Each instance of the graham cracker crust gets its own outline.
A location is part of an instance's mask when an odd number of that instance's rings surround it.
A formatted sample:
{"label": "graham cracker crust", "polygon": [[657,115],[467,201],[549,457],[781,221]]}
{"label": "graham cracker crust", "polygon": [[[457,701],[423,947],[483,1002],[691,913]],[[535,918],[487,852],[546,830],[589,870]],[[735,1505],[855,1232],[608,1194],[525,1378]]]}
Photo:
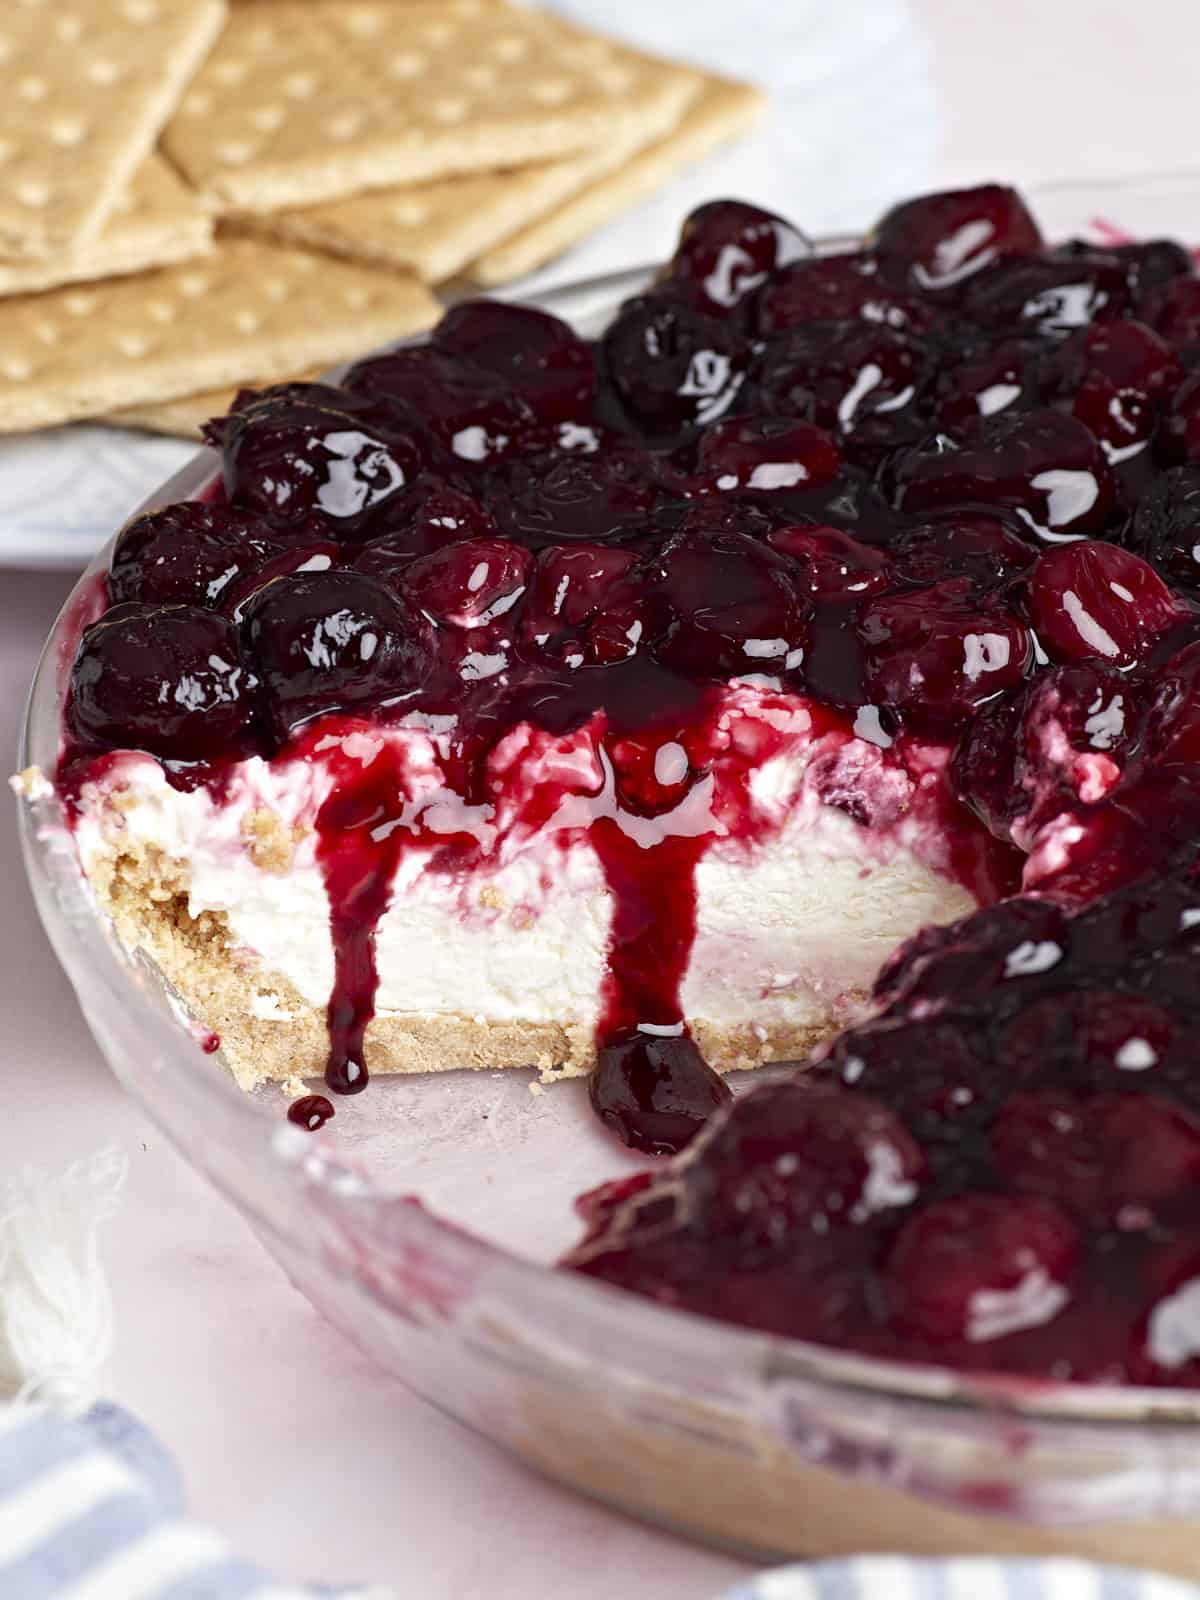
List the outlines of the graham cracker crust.
{"label": "graham cracker crust", "polygon": [[[132,847],[125,841],[111,853],[89,863],[89,880],[99,905],[111,918],[122,944],[151,958],[196,1023],[220,1037],[220,1053],[240,1086],[249,1090],[264,1082],[321,1077],[329,1048],[325,1012],[302,997],[287,978],[266,969],[232,939],[223,914],[207,911],[195,917],[189,913],[187,864],[152,847]],[[382,1012],[367,1028],[365,1055],[369,1073],[408,1074],[463,1069],[536,1068],[545,1079],[586,1075],[595,1064],[594,1032],[589,1022],[488,1021],[458,1013],[437,1014]],[[728,1026],[697,1017],[688,1019],[697,1046],[720,1073],[805,1057],[842,1024],[796,1027]],[[291,850],[266,827],[256,831],[255,847],[272,860],[268,870],[285,870]]]}

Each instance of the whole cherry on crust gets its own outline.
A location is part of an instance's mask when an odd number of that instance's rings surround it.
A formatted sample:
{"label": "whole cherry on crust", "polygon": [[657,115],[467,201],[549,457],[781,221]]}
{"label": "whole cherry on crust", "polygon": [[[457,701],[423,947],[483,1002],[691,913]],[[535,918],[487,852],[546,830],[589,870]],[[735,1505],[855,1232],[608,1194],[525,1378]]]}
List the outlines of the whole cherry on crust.
{"label": "whole cherry on crust", "polygon": [[1153,699],[1148,718],[1146,739],[1149,758],[1156,766],[1173,766],[1200,767],[1200,642],[1193,642],[1172,656],[1154,675]]}
{"label": "whole cherry on crust", "polygon": [[861,543],[838,527],[788,525],[768,533],[766,543],[798,564],[797,584],[817,602],[855,602],[895,585],[895,576],[887,555],[878,549]]}
{"label": "whole cherry on crust", "polygon": [[973,503],[1012,510],[1036,536],[1050,540],[1084,536],[1102,531],[1115,505],[1115,491],[1108,463],[1094,436],[1077,419],[1048,408],[1020,414],[1005,412],[970,425],[954,437],[940,435],[919,448],[899,454],[893,470],[897,506],[908,514]]}
{"label": "whole cherry on crust", "polygon": [[979,417],[1034,409],[1043,403],[1047,395],[1046,349],[1043,341],[1027,338],[993,339],[969,346],[957,361],[951,353],[933,381],[929,404],[938,428],[955,430]]}
{"label": "whole cherry on crust", "polygon": [[542,435],[535,412],[505,380],[482,367],[430,345],[398,350],[360,363],[346,376],[346,387],[354,394],[378,400],[397,423],[425,440],[447,465],[461,473],[470,473],[499,464],[524,452],[532,443],[540,444]]}
{"label": "whole cherry on crust", "polygon": [[1176,351],[1188,351],[1200,343],[1200,277],[1178,275],[1152,289],[1145,295],[1141,305],[1141,315]]}
{"label": "whole cherry on crust", "polygon": [[182,501],[134,519],[118,535],[109,564],[108,593],[111,604],[132,600],[152,605],[183,604],[216,607],[224,601],[230,588],[269,559],[279,548],[269,528],[253,515],[196,501]]}
{"label": "whole cherry on crust", "polygon": [[1067,1215],[1051,1203],[1034,1196],[970,1193],[932,1203],[905,1223],[892,1250],[883,1279],[891,1318],[900,1329],[934,1341],[986,1342],[1052,1321],[1069,1302],[1071,1281],[1080,1250],[1079,1231]]}
{"label": "whole cherry on crust", "polygon": [[1060,338],[1092,322],[1126,314],[1130,298],[1127,275],[1119,260],[1104,251],[1087,248],[1066,256],[1017,257],[996,262],[972,278],[963,289],[961,309],[973,322],[1012,334],[1035,332],[1050,338]]}
{"label": "whole cherry on crust", "polygon": [[418,688],[428,672],[432,649],[429,625],[392,591],[368,575],[349,570],[282,577],[261,590],[246,609],[243,631],[248,650],[258,669],[268,716],[276,741],[283,744],[302,724],[330,711],[373,707]]}
{"label": "whole cherry on crust", "polygon": [[897,578],[907,583],[927,586],[943,578],[968,577],[979,592],[996,589],[1032,566],[1039,553],[1032,541],[1014,530],[1013,523],[988,512],[965,510],[944,512],[904,530],[888,545],[888,555]]}
{"label": "whole cherry on crust", "polygon": [[[1021,818],[1017,838],[1027,847],[1036,829],[1066,809],[1102,802],[1117,786],[1137,754],[1143,730],[1143,689],[1118,669],[1092,661],[1042,671],[1030,683],[1022,701],[1021,718],[1012,740],[1016,812]],[[969,746],[975,729],[969,729],[965,742]]]}
{"label": "whole cherry on crust", "polygon": [[834,479],[841,465],[841,454],[831,436],[809,423],[788,417],[759,416],[727,419],[706,429],[700,440],[695,479],[703,492],[724,493],[748,490],[764,493],[824,484]]}
{"label": "whole cherry on crust", "polygon": [[654,647],[658,658],[687,675],[703,678],[796,671],[802,664],[811,604],[802,594],[791,563],[761,543],[732,532],[706,537],[683,534],[670,539],[653,565],[654,592],[672,620]]}
{"label": "whole cherry on crust", "polygon": [[1163,460],[1169,463],[1200,462],[1200,372],[1192,374],[1175,393],[1163,418],[1158,448]]}
{"label": "whole cherry on crust", "polygon": [[871,699],[927,721],[955,720],[1022,681],[1032,658],[1032,642],[1027,628],[1010,610],[976,595],[970,580],[957,577],[923,589],[872,598],[859,615],[858,627],[867,647],[867,688]]}
{"label": "whole cherry on crust", "polygon": [[400,577],[403,590],[414,605],[434,622],[466,629],[485,626],[512,612],[527,588],[532,560],[527,550],[504,539],[465,540],[413,560]]}
{"label": "whole cherry on crust", "polygon": [[818,322],[863,322],[920,333],[933,326],[934,313],[917,299],[896,292],[881,276],[879,259],[868,251],[816,257],[796,262],[780,270],[757,291],[753,312],[757,335],[771,339],[801,325]]}
{"label": "whole cherry on crust", "polygon": [[692,1040],[686,1036],[656,1036],[639,1031],[601,1046],[588,1088],[591,1102],[601,1120],[622,1143],[651,1154],[670,1154],[685,1148],[712,1114],[732,1099],[728,1086],[706,1063]]}
{"label": "whole cherry on crust", "polygon": [[1029,618],[1045,651],[1061,663],[1095,660],[1123,669],[1137,664],[1159,636],[1184,619],[1182,604],[1149,564],[1118,546],[1092,539],[1059,546],[1043,552],[1028,579]]}
{"label": "whole cherry on crust", "polygon": [[1148,561],[1176,587],[1194,598],[1200,598],[1200,468],[1199,464],[1176,467],[1161,474],[1140,499],[1121,541]]}
{"label": "whole cherry on crust", "polygon": [[526,656],[550,658],[577,665],[605,665],[628,659],[649,645],[654,637],[655,617],[636,573],[637,557],[633,551],[611,546],[580,544],[545,547],[539,554],[521,624],[522,651]]}
{"label": "whole cherry on crust", "polygon": [[569,540],[593,542],[639,535],[647,517],[661,499],[654,461],[637,447],[625,443],[605,453],[542,457],[510,475],[508,491],[494,495],[492,503],[504,533],[533,549]]}
{"label": "whole cherry on crust", "polygon": [[168,760],[191,762],[247,753],[251,746],[250,728],[255,706],[256,679],[241,650],[236,627],[216,612],[187,605],[159,607],[125,602],[112,607],[84,631],[73,666],[68,718],[75,735],[87,747],[141,749]]}
{"label": "whole cherry on crust", "polygon": [[1129,278],[1136,314],[1142,317],[1158,297],[1158,290],[1173,280],[1195,276],[1195,264],[1191,253],[1177,242],[1167,239],[1153,239],[1145,241],[1136,241],[1113,247],[1112,252],[1123,264]]}
{"label": "whole cherry on crust", "polygon": [[919,405],[934,366],[929,348],[913,335],[882,324],[849,323],[838,325],[814,324],[798,328],[769,344],[759,360],[754,385],[756,406],[786,415],[807,417],[838,437],[846,447],[895,448],[918,437],[929,425]]}
{"label": "whole cherry on crust", "polygon": [[1132,391],[1156,402],[1168,396],[1178,385],[1183,375],[1183,366],[1165,339],[1145,324],[1131,319],[1098,323],[1082,329],[1046,358],[1045,368],[1048,379],[1068,394],[1092,374],[1108,379],[1115,393]]}
{"label": "whole cherry on crust", "polygon": [[854,1247],[849,1235],[882,1217],[903,1210],[917,1198],[926,1172],[923,1154],[905,1126],[885,1105],[866,1094],[852,1094],[832,1083],[801,1078],[756,1088],[740,1100],[734,1113],[715,1124],[705,1137],[703,1156],[688,1179],[689,1199],[700,1226],[732,1247],[741,1264],[766,1256],[809,1251],[824,1238],[832,1255]]}
{"label": "whole cherry on crust", "polygon": [[1030,801],[1018,778],[1018,738],[1025,707],[1025,689],[1002,695],[972,716],[958,741],[950,771],[954,790],[997,839],[1012,843],[1014,824],[1026,815]]}
{"label": "whole cherry on crust", "polygon": [[743,383],[750,361],[749,345],[730,323],[704,314],[668,288],[660,288],[628,302],[603,335],[600,347],[604,388],[615,403],[615,419],[652,441],[675,442],[718,420],[730,410]]}
{"label": "whole cherry on crust", "polygon": [[556,423],[590,416],[596,382],[592,350],[564,321],[533,308],[487,300],[461,302],[448,311],[432,334],[433,343],[448,354],[466,359],[508,381],[541,421]]}
{"label": "whole cherry on crust", "polygon": [[930,194],[899,204],[886,213],[874,233],[874,248],[887,269],[897,269],[922,293],[954,291],[969,278],[1005,255],[1033,253],[1042,247],[1041,233],[1017,191],[995,183],[968,189]]}
{"label": "whole cherry on crust", "polygon": [[724,315],[743,302],[748,294],[779,269],[812,254],[812,244],[798,229],[783,219],[754,205],[734,200],[717,200],[695,208],[683,222],[679,243],[666,275],[691,291],[701,309],[715,315]]}
{"label": "whole cherry on crust", "polygon": [[313,534],[314,524],[338,538],[354,538],[413,482],[423,463],[413,436],[401,430],[379,407],[322,384],[292,384],[242,396],[237,410],[205,426],[205,438],[221,450],[225,490],[232,504],[257,514],[276,534]]}

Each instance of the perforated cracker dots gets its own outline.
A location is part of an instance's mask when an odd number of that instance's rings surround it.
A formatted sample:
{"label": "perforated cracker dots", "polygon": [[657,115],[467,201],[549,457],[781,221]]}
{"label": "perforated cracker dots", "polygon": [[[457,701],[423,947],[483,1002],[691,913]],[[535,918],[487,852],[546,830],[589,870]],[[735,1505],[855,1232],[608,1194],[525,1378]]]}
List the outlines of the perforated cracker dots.
{"label": "perforated cracker dots", "polygon": [[361,113],[351,111],[340,113],[325,120],[324,126],[330,137],[335,140],[342,141],[350,139],[362,130],[363,120]]}
{"label": "perforated cracker dots", "polygon": [[426,64],[425,58],[416,52],[406,51],[393,55],[389,63],[389,72],[394,78],[407,79],[418,77],[423,71]]}
{"label": "perforated cracker dots", "polygon": [[285,94],[294,99],[306,99],[312,96],[318,87],[318,80],[315,74],[308,72],[294,72],[289,74],[284,78],[282,86]]}
{"label": "perforated cracker dots", "polygon": [[136,360],[144,357],[150,348],[149,341],[141,334],[134,332],[124,332],[118,335],[116,343],[120,352],[129,358]]}
{"label": "perforated cracker dots", "polygon": [[22,99],[32,102],[36,102],[44,99],[48,91],[45,79],[37,75],[28,75],[21,78],[17,84],[17,92]]}
{"label": "perforated cracker dots", "polygon": [[97,57],[86,66],[86,76],[95,84],[106,87],[116,84],[125,76],[126,68],[122,63],[107,57]]}
{"label": "perforated cracker dots", "polygon": [[239,332],[249,335],[255,333],[260,325],[260,318],[258,314],[249,308],[244,308],[235,313],[234,320],[234,325]]}
{"label": "perforated cracker dots", "polygon": [[14,185],[13,191],[17,199],[22,205],[31,209],[40,209],[48,204],[51,194],[48,184],[36,179],[24,179]]}
{"label": "perforated cracker dots", "polygon": [[33,369],[31,362],[19,357],[5,357],[0,364],[0,369],[7,378],[14,382],[21,382],[26,380],[32,375]]}
{"label": "perforated cracker dots", "polygon": [[468,104],[464,99],[446,98],[434,102],[432,108],[433,114],[438,121],[445,124],[454,124],[462,122],[466,117],[468,109]]}
{"label": "perforated cracker dots", "polygon": [[402,198],[390,207],[390,214],[393,220],[402,227],[419,227],[427,221],[429,214],[429,206],[424,202],[410,198]]}
{"label": "perforated cracker dots", "polygon": [[95,294],[76,291],[64,297],[63,306],[70,315],[83,318],[90,315],[95,311],[97,304],[97,298]]}
{"label": "perforated cracker dots", "polygon": [[86,124],[79,118],[62,117],[54,119],[50,127],[50,137],[58,145],[67,148],[75,146],[82,142],[86,132]]}

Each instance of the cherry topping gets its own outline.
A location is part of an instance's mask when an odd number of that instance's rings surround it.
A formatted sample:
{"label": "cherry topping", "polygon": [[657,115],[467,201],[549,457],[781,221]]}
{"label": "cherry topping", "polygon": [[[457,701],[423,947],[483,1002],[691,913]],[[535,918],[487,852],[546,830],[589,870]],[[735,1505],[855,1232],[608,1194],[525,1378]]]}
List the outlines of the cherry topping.
{"label": "cherry topping", "polygon": [[1006,254],[1028,254],[1041,248],[1041,233],[1018,193],[1012,188],[991,184],[970,189],[929,194],[893,207],[878,225],[874,241],[877,254],[889,268],[898,266],[921,292],[951,291],[985,267]]}
{"label": "cherry topping", "polygon": [[1176,350],[1188,351],[1200,341],[1200,280],[1193,276],[1177,275],[1151,290],[1143,299],[1142,312],[1146,321]]}
{"label": "cherry topping", "polygon": [[795,579],[802,592],[808,592],[816,601],[853,602],[893,586],[895,580],[888,558],[884,553],[855,539],[841,529],[831,527],[787,525],[768,534],[766,543],[800,565]]}
{"label": "cherry topping", "polygon": [[556,423],[589,415],[596,385],[592,349],[562,320],[529,307],[484,300],[460,302],[447,313],[432,335],[435,346],[455,357],[465,358],[508,382],[541,420]]}
{"label": "cherry topping", "polygon": [[1160,452],[1164,460],[1171,463],[1186,462],[1200,462],[1200,371],[1187,379],[1175,393],[1163,419]]}
{"label": "cherry topping", "polygon": [[141,749],[169,760],[194,762],[246,747],[256,681],[243,658],[234,626],[218,614],[194,606],[154,606],[127,602],[114,606],[84,632],[73,666],[69,719],[77,737],[96,747]]}
{"label": "cherry topping", "polygon": [[127,524],[118,536],[110,562],[108,589],[110,602],[137,601],[149,604],[184,604],[217,607],[237,580],[267,561],[276,548],[269,530],[255,518],[193,501],[184,501],[147,514]]}
{"label": "cherry topping", "polygon": [[717,316],[728,312],[780,268],[812,254],[812,245],[792,224],[770,212],[744,202],[720,200],[697,207],[684,221],[677,250],[668,270],[669,277],[691,289],[700,308]]}
{"label": "cherry topping", "polygon": [[1010,611],[976,596],[969,580],[958,578],[943,581],[924,590],[882,596],[867,603],[858,623],[868,651],[867,685],[871,698],[913,715],[936,721],[957,718],[1022,680],[1032,657],[1032,645],[1027,629]]}
{"label": "cherry topping", "polygon": [[601,338],[603,369],[621,419],[649,438],[668,443],[717,420],[729,410],[744,380],[750,357],[748,347],[730,324],[704,314],[668,290],[660,289],[628,302]]}
{"label": "cherry topping", "polygon": [[414,439],[397,429],[380,410],[337,389],[317,384],[291,384],[260,392],[244,392],[228,417],[206,424],[205,436],[222,451],[225,488],[231,501],[260,515],[275,530],[284,534],[307,528],[314,517],[340,535],[354,535],[410,484],[422,465]]}
{"label": "cherry topping", "polygon": [[736,1114],[719,1121],[705,1137],[702,1160],[694,1167],[688,1189],[707,1230],[735,1241],[742,1257],[810,1250],[825,1238],[832,1254],[847,1249],[847,1235],[882,1215],[906,1208],[917,1198],[926,1168],[921,1150],[902,1123],[880,1102],[864,1094],[852,1094],[832,1084],[799,1077],[791,1081],[753,1089],[739,1102]]}
{"label": "cherry topping", "polygon": [[602,1046],[589,1082],[590,1101],[602,1121],[622,1143],[651,1154],[668,1154],[684,1149],[714,1112],[732,1099],[728,1086],[707,1064],[688,1036],[657,1036],[638,1031]]}
{"label": "cherry topping", "polygon": [[976,322],[1012,333],[1033,331],[1050,338],[1062,337],[1094,321],[1121,315],[1128,309],[1130,296],[1127,275],[1120,261],[1109,253],[1085,247],[1067,254],[1038,257],[1016,257],[999,261],[971,279],[964,289],[961,308]]}
{"label": "cherry topping", "polygon": [[1069,1302],[1071,1280],[1079,1249],[1079,1233],[1069,1218],[1053,1204],[1035,1197],[975,1193],[935,1202],[910,1219],[900,1231],[883,1276],[890,1312],[899,1328],[935,1341],[964,1340],[978,1344],[1051,1322]]}
{"label": "cherry topping", "polygon": [[437,623],[468,629],[484,626],[508,614],[520,600],[527,586],[531,559],[528,552],[506,540],[465,540],[414,560],[402,574],[405,593],[424,614]]}
{"label": "cherry topping", "polygon": [[408,561],[464,539],[488,538],[497,535],[499,530],[491,513],[477,498],[435,478],[424,476],[414,487],[412,492],[386,519],[389,531],[363,545],[355,559],[356,568],[377,576],[393,578]]}
{"label": "cherry topping", "polygon": [[334,1107],[325,1095],[317,1094],[301,1096],[289,1106],[287,1116],[289,1121],[310,1131],[317,1131],[335,1116]]}
{"label": "cherry topping", "polygon": [[706,430],[699,446],[697,475],[700,486],[709,492],[725,493],[740,490],[751,490],[765,493],[804,486],[816,486],[832,480],[841,465],[841,456],[834,441],[823,431],[807,423],[785,417],[730,418]]}
{"label": "cherry topping", "polygon": [[427,672],[431,648],[427,626],[381,583],[362,573],[344,571],[295,575],[275,580],[256,595],[246,610],[244,634],[261,676],[268,715],[276,739],[282,744],[305,722],[334,710],[375,706],[416,689]]}
{"label": "cherry topping", "polygon": [[881,278],[878,259],[868,251],[822,256],[796,262],[776,273],[758,292],[755,311],[758,334],[770,338],[804,324],[823,322],[865,322],[900,330],[923,331],[932,325],[933,314],[916,300],[897,293]]}
{"label": "cherry topping", "polygon": [[898,507],[916,512],[971,502],[1012,509],[1039,537],[1081,536],[1101,530],[1114,505],[1114,488],[1106,460],[1094,436],[1077,420],[1053,410],[1043,409],[1021,414],[1004,411],[966,427],[955,438],[941,435],[924,447],[903,454],[895,467]]}
{"label": "cherry topping", "polygon": [[996,588],[1030,567],[1037,558],[1037,549],[1000,517],[981,512],[948,512],[902,531],[889,546],[889,556],[898,577],[909,583],[926,586],[948,577],[969,577],[978,592]]}
{"label": "cherry topping", "polygon": [[533,548],[566,540],[603,541],[637,533],[660,496],[653,461],[634,446],[620,445],[598,455],[586,454],[545,457],[511,475],[512,493],[497,495],[494,506],[506,534]]}
{"label": "cherry topping", "polygon": [[1099,660],[1122,669],[1136,664],[1159,635],[1181,620],[1181,604],[1147,562],[1116,546],[1091,539],[1044,551],[1030,577],[1028,599],[1030,619],[1044,648],[1054,659],[1065,662]]}
{"label": "cherry topping", "polygon": [[504,378],[433,345],[398,350],[360,363],[346,377],[346,387],[354,394],[378,399],[396,419],[397,424],[427,439],[456,469],[469,471],[498,463],[522,451],[532,440],[540,441],[535,412]]}
{"label": "cherry topping", "polygon": [[1200,598],[1200,468],[1199,464],[1178,467],[1161,474],[1149,487],[1139,501],[1123,540],[1129,547],[1149,561],[1174,585],[1195,598]]}
{"label": "cherry topping", "polygon": [[802,596],[791,565],[783,556],[738,533],[722,533],[707,538],[684,534],[669,541],[655,565],[659,592],[673,620],[655,647],[658,658],[687,673],[707,677],[761,673],[771,674],[798,669],[803,661],[809,606]]}

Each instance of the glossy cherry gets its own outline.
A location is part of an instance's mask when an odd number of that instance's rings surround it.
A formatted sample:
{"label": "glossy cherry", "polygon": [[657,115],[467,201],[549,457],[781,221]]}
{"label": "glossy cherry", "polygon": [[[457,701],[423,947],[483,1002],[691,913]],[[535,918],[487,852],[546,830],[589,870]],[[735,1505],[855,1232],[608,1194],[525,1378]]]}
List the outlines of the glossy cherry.
{"label": "glossy cherry", "polygon": [[1149,564],[1119,546],[1089,539],[1044,551],[1028,579],[1029,617],[1042,645],[1053,659],[1064,662],[1096,660],[1123,669],[1137,664],[1159,635],[1180,621],[1183,614],[1179,600]]}
{"label": "glossy cherry", "polygon": [[728,313],[779,269],[813,254],[810,242],[791,223],[768,211],[741,201],[717,200],[694,209],[684,221],[678,246],[667,273],[676,283],[686,287],[702,310],[717,315]]}
{"label": "glossy cherry", "polygon": [[555,423],[589,416],[596,382],[592,349],[562,320],[529,307],[486,300],[470,300],[455,305],[439,323],[432,336],[434,345],[452,356],[463,358],[507,381],[541,421]]}
{"label": "glossy cherry", "polygon": [[1108,464],[1094,436],[1076,419],[1049,408],[1015,414],[1005,411],[966,427],[956,437],[938,436],[918,449],[903,454],[895,466],[896,504],[906,512],[923,512],[949,505],[977,504],[1011,509],[1037,537],[1052,539],[1100,532],[1114,508],[1115,492]]}
{"label": "glossy cherry", "polygon": [[841,454],[830,435],[810,424],[787,417],[760,416],[725,420],[704,431],[698,452],[696,478],[699,488],[708,493],[728,493],[746,490],[767,494],[778,490],[820,486],[834,478],[841,465]]}
{"label": "glossy cherry", "polygon": [[282,743],[311,718],[336,710],[367,709],[415,690],[428,672],[432,647],[427,624],[392,591],[366,574],[348,571],[282,577],[260,590],[246,610],[243,631],[248,650],[260,676],[268,717],[276,740]]}
{"label": "glossy cherry", "polygon": [[887,268],[903,271],[915,288],[927,294],[954,291],[976,273],[1006,255],[1036,252],[1042,245],[1040,230],[1016,190],[995,183],[968,189],[930,194],[899,204],[886,213],[875,231],[874,248]]}
{"label": "glossy cherry", "polygon": [[619,419],[649,439],[669,442],[719,420],[732,406],[750,365],[750,347],[729,323],[703,313],[668,289],[659,289],[627,303],[600,340],[602,370]]}
{"label": "glossy cherry", "polygon": [[526,549],[504,540],[466,540],[433,552],[410,563],[403,575],[403,591],[417,608],[437,624],[466,629],[480,628],[507,616],[520,601],[528,583],[532,560]]}
{"label": "glossy cherry", "polygon": [[68,719],[75,736],[93,747],[141,749],[171,761],[198,762],[230,750],[246,752],[256,689],[255,674],[243,655],[235,626],[214,612],[193,606],[155,606],[127,602],[112,607],[83,633],[72,670]]}
{"label": "glossy cherry", "polygon": [[117,537],[109,565],[108,590],[112,604],[130,601],[161,605],[182,604],[216,607],[224,602],[233,586],[267,562],[278,548],[269,528],[255,517],[195,501],[184,501],[147,514],[128,523]]}
{"label": "glossy cherry", "polygon": [[241,395],[234,412],[205,426],[206,437],[221,450],[226,492],[233,503],[259,515],[274,530],[284,535],[310,531],[313,520],[337,537],[353,537],[397,499],[414,480],[423,462],[413,436],[403,431],[376,406],[331,387],[317,384],[293,384]]}
{"label": "glossy cherry", "polygon": [[978,598],[969,579],[949,579],[919,591],[886,595],[870,600],[859,616],[859,629],[867,645],[867,687],[872,699],[927,721],[954,720],[1022,681],[1033,655],[1029,632],[1014,613],[998,604]]}
{"label": "glossy cherry", "polygon": [[683,534],[669,541],[653,568],[655,591],[672,620],[654,648],[660,659],[687,674],[715,678],[729,675],[770,674],[798,670],[803,662],[809,607],[790,563],[781,555],[742,534],[724,533],[707,538]]}
{"label": "glossy cherry", "polygon": [[683,1149],[699,1132],[710,1116],[733,1098],[727,1085],[707,1064],[688,1036],[659,1036],[639,1031],[601,1046],[588,1086],[591,1103],[602,1121],[625,1145],[652,1154],[669,1154]]}

